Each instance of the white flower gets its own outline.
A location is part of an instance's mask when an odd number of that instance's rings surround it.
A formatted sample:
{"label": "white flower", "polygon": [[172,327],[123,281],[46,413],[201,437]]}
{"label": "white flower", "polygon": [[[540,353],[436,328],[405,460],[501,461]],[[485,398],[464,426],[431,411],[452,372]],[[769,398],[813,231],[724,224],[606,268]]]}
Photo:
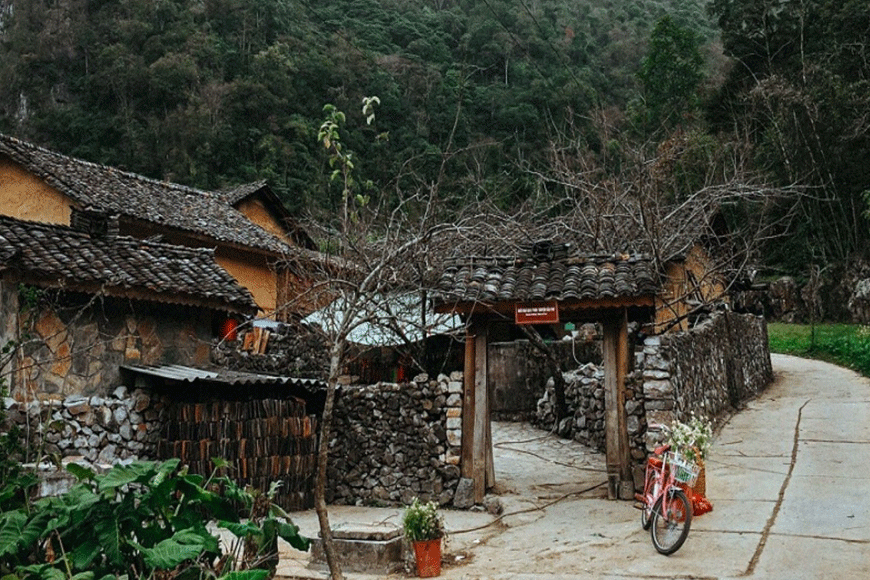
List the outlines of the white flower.
{"label": "white flower", "polygon": [[713,431],[711,422],[703,417],[696,417],[693,412],[688,423],[683,423],[679,421],[673,421],[671,425],[671,432],[669,443],[674,451],[693,461],[706,458],[712,442]]}

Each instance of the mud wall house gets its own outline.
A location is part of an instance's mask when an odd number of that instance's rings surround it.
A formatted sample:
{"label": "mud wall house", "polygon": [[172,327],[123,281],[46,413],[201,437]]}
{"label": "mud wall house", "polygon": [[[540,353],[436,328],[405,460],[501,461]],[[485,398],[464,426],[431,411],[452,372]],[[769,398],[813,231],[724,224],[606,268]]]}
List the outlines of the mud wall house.
{"label": "mud wall house", "polygon": [[702,244],[696,243],[683,255],[676,256],[663,265],[660,290],[656,298],[655,334],[670,331],[685,331],[690,328],[693,315],[707,306],[718,302],[730,303],[725,277],[714,265],[712,257]]}
{"label": "mud wall house", "polygon": [[217,262],[211,249],[190,248],[118,235],[114,221],[106,219],[101,230],[92,219],[88,233],[66,226],[38,223],[0,216],[0,315],[3,321],[0,338],[3,345],[15,340],[13,359],[4,361],[11,395],[17,400],[60,399],[73,395],[107,394],[121,383],[118,366],[126,364],[177,364],[199,366],[207,364],[219,322],[229,314],[250,315],[258,309],[250,292],[241,286]]}
{"label": "mud wall house", "polygon": [[292,254],[297,260],[315,248],[313,242],[290,217],[277,198],[263,181],[220,192],[204,191],[154,179],[70,157],[0,134],[0,214],[24,220],[70,226],[78,216],[98,215],[117,216],[118,233],[142,239],[151,238],[178,245],[214,249],[214,258],[237,282],[252,294],[261,313],[271,314],[277,306],[287,300],[287,255]]}

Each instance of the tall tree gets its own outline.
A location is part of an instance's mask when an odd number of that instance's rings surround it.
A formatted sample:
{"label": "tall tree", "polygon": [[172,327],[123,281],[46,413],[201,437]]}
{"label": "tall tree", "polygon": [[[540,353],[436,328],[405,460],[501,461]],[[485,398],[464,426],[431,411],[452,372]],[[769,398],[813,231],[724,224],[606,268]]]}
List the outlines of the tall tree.
{"label": "tall tree", "polygon": [[681,26],[670,16],[665,16],[657,22],[651,34],[649,50],[642,61],[639,75],[642,85],[644,121],[645,127],[654,131],[660,128],[669,128],[682,123],[697,109],[699,102],[698,88],[703,77],[702,69],[703,59],[699,51],[700,39],[691,28]]}

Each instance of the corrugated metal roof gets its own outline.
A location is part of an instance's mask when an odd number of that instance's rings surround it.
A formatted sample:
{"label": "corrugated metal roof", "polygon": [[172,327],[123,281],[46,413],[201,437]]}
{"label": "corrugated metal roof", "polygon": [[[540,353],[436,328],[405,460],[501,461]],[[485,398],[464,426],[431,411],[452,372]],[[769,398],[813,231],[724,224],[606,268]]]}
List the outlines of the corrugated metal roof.
{"label": "corrugated metal roof", "polygon": [[192,383],[201,381],[233,386],[284,385],[301,386],[313,391],[327,387],[322,380],[261,374],[221,369],[206,370],[180,365],[121,365],[121,369],[133,372],[175,381]]}

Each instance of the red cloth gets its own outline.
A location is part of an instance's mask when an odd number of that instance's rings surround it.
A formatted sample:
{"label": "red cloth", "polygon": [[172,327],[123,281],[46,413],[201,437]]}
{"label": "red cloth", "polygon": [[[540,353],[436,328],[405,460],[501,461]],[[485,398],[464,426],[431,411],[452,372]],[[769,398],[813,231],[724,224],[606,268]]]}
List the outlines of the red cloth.
{"label": "red cloth", "polygon": [[693,516],[698,516],[706,513],[712,511],[713,507],[709,500],[706,497],[699,493],[694,492],[692,488],[684,484],[678,484],[681,489],[683,489],[692,505]]}

